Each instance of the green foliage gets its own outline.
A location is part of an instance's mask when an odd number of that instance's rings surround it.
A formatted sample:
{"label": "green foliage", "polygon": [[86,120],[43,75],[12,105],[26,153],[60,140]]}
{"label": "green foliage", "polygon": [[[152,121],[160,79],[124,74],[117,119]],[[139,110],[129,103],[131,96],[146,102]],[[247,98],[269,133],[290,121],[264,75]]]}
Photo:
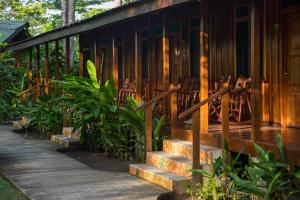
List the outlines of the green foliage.
{"label": "green foliage", "polygon": [[274,153],[269,151],[267,153],[263,148],[256,144],[253,144],[258,156],[257,159],[250,158],[249,164],[250,165],[246,166],[242,179],[234,174],[230,174],[236,185],[239,190],[248,194],[253,195],[261,199],[267,200],[274,199],[286,199],[289,195],[299,191],[298,187],[300,183],[299,179],[294,175],[299,173],[296,168],[286,163],[284,153],[281,135],[277,135],[277,148],[279,156],[279,159],[277,160]]}
{"label": "green foliage", "polygon": [[[132,98],[128,97],[126,105],[122,107],[118,106],[117,91],[112,77],[105,84],[101,84],[101,81],[97,79],[95,66],[91,61],[87,61],[87,66],[89,78],[66,75],[63,80],[56,80],[51,83],[61,89],[63,96],[57,98],[56,101],[64,106],[68,111],[68,118],[75,130],[79,130],[81,134],[81,142],[87,145],[92,151],[100,150],[105,152],[109,155],[128,160],[144,160],[145,152],[145,129],[144,112],[143,110],[136,112],[135,109],[138,105]],[[165,116],[161,120],[154,119],[154,124],[158,125],[153,129],[154,139],[154,145],[156,149],[159,145],[158,144],[161,140],[160,136],[165,122]]]}
{"label": "green foliage", "polygon": [[249,162],[245,167],[241,167],[237,162],[240,154],[232,161],[228,157],[227,149],[223,156],[216,159],[211,165],[212,173],[207,172],[203,170],[191,170],[192,172],[200,174],[208,179],[207,184],[202,185],[198,184],[195,190],[189,190],[189,193],[194,197],[202,199],[211,199],[215,200],[222,199],[261,199],[265,200],[278,199],[287,199],[291,195],[299,192],[300,178],[300,172],[293,166],[286,163],[284,153],[281,135],[277,135],[277,149],[279,156],[277,160],[273,152],[267,152],[260,146],[257,144],[253,144],[257,154],[257,158],[249,157]]}
{"label": "green foliage", "polygon": [[11,120],[21,115],[21,110],[20,106],[23,102],[21,98],[15,95],[20,92],[24,90],[27,86],[27,70],[23,68],[16,68],[10,64],[14,63],[14,59],[11,57],[9,51],[1,54],[2,59],[0,59],[0,123],[6,120]]}
{"label": "green foliage", "polygon": [[62,106],[58,104],[52,99],[55,97],[48,95],[45,94],[40,97],[39,98],[37,102],[33,104],[29,103],[23,106],[23,116],[24,116],[28,119],[28,123],[24,128],[28,129],[33,130],[37,133],[40,134],[47,136],[51,134],[54,134],[61,133],[63,124],[63,111]]}

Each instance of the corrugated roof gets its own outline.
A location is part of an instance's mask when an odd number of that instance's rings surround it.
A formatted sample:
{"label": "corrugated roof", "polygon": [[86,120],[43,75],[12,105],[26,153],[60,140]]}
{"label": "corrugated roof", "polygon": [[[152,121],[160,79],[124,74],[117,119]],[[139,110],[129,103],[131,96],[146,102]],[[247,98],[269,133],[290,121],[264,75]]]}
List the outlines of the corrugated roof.
{"label": "corrugated roof", "polygon": [[19,32],[20,29],[23,29],[24,26],[27,26],[27,23],[23,21],[14,21],[6,20],[4,21],[0,21],[0,42],[9,42],[17,32]]}

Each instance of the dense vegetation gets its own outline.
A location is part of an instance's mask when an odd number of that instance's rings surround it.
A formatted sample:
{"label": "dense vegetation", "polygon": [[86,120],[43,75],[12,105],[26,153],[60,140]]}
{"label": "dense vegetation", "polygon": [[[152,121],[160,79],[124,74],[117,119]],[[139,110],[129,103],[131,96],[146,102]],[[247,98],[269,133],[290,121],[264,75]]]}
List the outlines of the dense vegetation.
{"label": "dense vegetation", "polygon": [[242,151],[233,159],[230,154],[225,143],[225,151],[222,157],[217,158],[211,165],[211,173],[203,170],[191,170],[192,172],[197,173],[206,177],[206,184],[196,184],[196,190],[192,191],[190,188],[189,192],[193,199],[201,199],[224,200],[228,199],[259,200],[287,199],[292,196],[295,195],[294,199],[299,199],[300,171],[295,166],[287,164],[284,152],[281,135],[277,135],[277,150],[280,158],[276,158],[274,152],[266,152],[263,148],[256,144],[254,144],[254,148],[256,151],[257,157],[253,157],[249,154],[249,159],[247,164],[239,162]]}

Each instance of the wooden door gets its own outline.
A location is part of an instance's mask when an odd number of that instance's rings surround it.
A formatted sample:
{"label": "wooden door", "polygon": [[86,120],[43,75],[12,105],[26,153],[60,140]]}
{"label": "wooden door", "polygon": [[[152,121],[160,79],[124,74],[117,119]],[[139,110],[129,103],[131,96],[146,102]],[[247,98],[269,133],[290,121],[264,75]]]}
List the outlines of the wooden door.
{"label": "wooden door", "polygon": [[288,100],[287,125],[292,126],[300,127],[300,12],[295,12],[297,13],[292,13],[287,15],[286,20],[286,38],[285,38],[287,50],[286,53],[286,72],[284,72],[284,75],[287,76],[287,89],[288,97],[287,95]]}

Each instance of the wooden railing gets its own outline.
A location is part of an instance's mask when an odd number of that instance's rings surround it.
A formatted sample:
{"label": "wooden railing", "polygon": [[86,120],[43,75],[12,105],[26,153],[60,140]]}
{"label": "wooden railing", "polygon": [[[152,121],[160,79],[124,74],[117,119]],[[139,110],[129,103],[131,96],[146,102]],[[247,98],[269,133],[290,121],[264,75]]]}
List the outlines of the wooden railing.
{"label": "wooden railing", "polygon": [[138,111],[144,108],[145,110],[145,123],[146,143],[146,152],[151,152],[152,150],[152,123],[153,111],[152,104],[153,104],[162,99],[171,96],[171,134],[173,138],[176,133],[176,129],[175,127],[177,119],[177,93],[181,87],[180,85],[175,86],[175,87],[171,85],[168,91],[163,92],[159,95],[144,103],[140,106],[134,110]]}
{"label": "wooden railing", "polygon": [[[200,107],[206,104],[211,102],[215,99],[221,96],[221,109],[222,131],[222,145],[224,146],[225,139],[226,140],[228,140],[229,132],[229,105],[230,95],[229,93],[231,89],[227,83],[224,87],[214,94],[212,95],[208,98],[204,100],[203,100],[191,108],[180,114],[179,113],[178,119],[182,119],[190,115],[192,115],[192,130],[193,134],[192,138],[193,144],[192,158],[193,156],[192,164],[192,168],[195,169],[200,169],[200,125],[201,127],[200,120]],[[192,179],[195,184],[199,179],[199,174],[192,173]]]}

